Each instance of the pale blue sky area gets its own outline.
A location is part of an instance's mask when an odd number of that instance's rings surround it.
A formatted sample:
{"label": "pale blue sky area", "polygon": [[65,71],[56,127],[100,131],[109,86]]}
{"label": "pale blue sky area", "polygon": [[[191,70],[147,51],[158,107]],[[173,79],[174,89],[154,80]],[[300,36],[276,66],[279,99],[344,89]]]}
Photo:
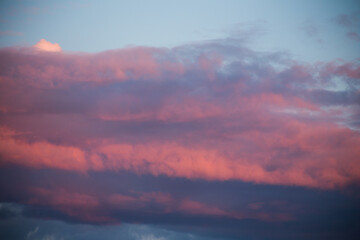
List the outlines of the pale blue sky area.
{"label": "pale blue sky area", "polygon": [[[59,43],[64,51],[73,51],[96,52],[133,45],[163,47],[170,47],[204,40],[224,38],[233,36],[249,38],[248,43],[252,48],[262,51],[288,51],[297,59],[308,61],[324,61],[340,58],[351,60],[359,57],[360,49],[360,38],[346,36],[350,31],[360,35],[360,4],[359,0],[349,1],[319,0],[315,1],[309,0],[290,1],[286,0],[251,0],[247,1],[235,0],[193,0],[173,1],[169,0],[139,1],[108,1],[2,1],[0,19],[0,47],[19,45],[32,45],[44,38],[49,41]],[[343,13],[351,17],[353,24],[349,26],[339,24],[334,19]]]}

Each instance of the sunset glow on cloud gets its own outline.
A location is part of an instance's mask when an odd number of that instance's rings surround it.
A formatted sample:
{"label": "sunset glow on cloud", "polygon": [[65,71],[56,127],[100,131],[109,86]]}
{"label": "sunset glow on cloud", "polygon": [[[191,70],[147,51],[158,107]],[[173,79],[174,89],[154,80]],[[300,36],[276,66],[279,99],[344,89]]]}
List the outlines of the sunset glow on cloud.
{"label": "sunset glow on cloud", "polygon": [[[67,10],[75,27],[78,23],[73,12],[99,11],[89,5],[73,5],[30,8],[26,4],[12,10],[32,15],[28,24],[39,24],[39,30],[51,25],[58,32],[47,31],[30,45],[15,43],[0,47],[0,239],[167,239],[171,240],[186,239],[204,240],[222,239],[354,239],[359,232],[360,134],[360,59],[352,57],[345,46],[342,55],[302,58],[290,52],[302,48],[295,45],[287,52],[253,40],[260,36],[265,23],[239,24],[242,28],[223,36],[177,44],[160,46],[148,44],[120,46],[114,49],[104,45],[101,51],[74,51],[69,47],[71,43],[59,37],[59,44],[44,40],[69,33],[72,26],[66,18],[54,19],[48,25],[38,22],[42,15]],[[326,18],[327,24],[339,33],[336,39],[329,39],[318,19],[305,18],[296,30],[314,44],[330,49],[340,38],[349,45],[358,43],[359,13],[349,11],[332,13]],[[97,29],[100,42],[103,30],[94,26],[90,29],[81,29],[88,34]],[[14,38],[29,35],[24,29],[0,29],[24,33]],[[123,25],[119,25],[118,31],[130,34]],[[267,28],[279,31],[270,21]],[[70,27],[60,33],[62,24]],[[330,54],[337,55],[336,49]]]}
{"label": "sunset glow on cloud", "polygon": [[[281,70],[272,66],[279,63],[276,58],[252,52],[236,57],[222,52],[227,45],[209,46],[198,46],[198,55],[187,56],[187,47],[174,50],[149,48],[127,49],[88,55],[66,54],[62,55],[30,54],[15,49],[3,50],[2,58],[14,59],[4,65],[2,79],[2,106],[7,122],[3,123],[1,152],[4,157],[3,163],[11,163],[38,168],[46,167],[80,171],[126,170],[156,175],[163,174],[168,176],[219,180],[237,179],[248,182],[330,188],[346,185],[360,180],[360,173],[358,167],[360,136],[352,125],[360,97],[357,83],[359,67],[358,63],[329,62],[312,67],[295,62],[282,64]],[[119,129],[118,134],[102,135],[79,132],[77,124],[103,129],[110,125],[134,125],[134,127]],[[51,142],[53,131],[45,119],[55,116],[58,127],[68,124],[73,128],[71,135],[57,136],[58,143]],[[340,93],[326,89],[336,82],[350,86]],[[27,122],[37,122],[43,129],[33,129],[33,124],[28,125],[23,121],[25,114]],[[183,52],[182,58],[175,58],[177,51]],[[261,58],[268,58],[267,63],[258,64]],[[232,49],[240,52],[245,50],[241,46]],[[133,56],[133,62],[126,61],[129,55]],[[73,134],[80,140],[73,143]],[[31,59],[25,66],[21,63]],[[6,72],[15,67],[16,71]],[[354,83],[347,81],[354,78]],[[74,122],[74,118],[82,123]]]}
{"label": "sunset glow on cloud", "polygon": [[52,52],[61,52],[61,48],[59,44],[57,43],[52,43],[44,39],[41,39],[39,42],[34,45],[35,48],[41,51]]}

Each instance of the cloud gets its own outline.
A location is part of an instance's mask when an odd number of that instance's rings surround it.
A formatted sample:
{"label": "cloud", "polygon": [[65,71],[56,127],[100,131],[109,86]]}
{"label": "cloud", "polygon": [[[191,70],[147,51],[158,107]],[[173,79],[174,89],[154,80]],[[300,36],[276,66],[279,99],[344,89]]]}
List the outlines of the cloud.
{"label": "cloud", "polygon": [[55,240],[60,239],[61,240],[64,238],[59,238],[54,234],[48,234],[50,235],[46,235],[41,238],[41,240]]}
{"label": "cloud", "polygon": [[[31,217],[56,219],[74,223],[103,224],[117,224],[121,222],[165,225],[198,232],[205,226],[211,231],[228,233],[236,238],[262,224],[270,229],[276,225],[294,230],[294,222],[303,224],[303,216],[322,215],[347,205],[344,199],[327,202],[331,196],[359,184],[360,134],[357,122],[360,104],[360,62],[338,60],[309,64],[296,61],[280,53],[259,53],[231,40],[226,39],[175,47],[170,49],[143,47],[119,49],[94,54],[76,53],[51,54],[24,47],[0,49],[0,200],[25,204],[24,216]],[[242,227],[229,233],[229,226]],[[316,198],[317,194],[325,194],[323,198]],[[261,195],[254,196],[253,188]],[[310,204],[315,198],[316,206]]]}
{"label": "cloud", "polygon": [[352,40],[356,41],[360,41],[359,33],[360,23],[360,16],[358,12],[356,13],[357,12],[350,14],[341,14],[335,17],[333,20],[336,23],[340,26],[346,29],[347,29],[346,37],[347,37]]}
{"label": "cloud", "polygon": [[360,21],[359,14],[355,13],[351,13],[353,14],[341,14],[335,17],[333,20],[338,24],[345,27],[353,27],[358,25]]}
{"label": "cloud", "polygon": [[26,237],[26,239],[28,239],[37,233],[39,229],[39,227],[38,225],[35,229],[29,232],[28,233]]}
{"label": "cloud", "polygon": [[0,203],[0,220],[5,220],[14,218],[19,215],[21,215],[21,208],[16,208],[19,207],[15,204],[7,203]]}
{"label": "cloud", "polygon": [[318,29],[314,23],[310,21],[306,21],[308,22],[305,22],[302,28],[306,34],[310,37],[316,37],[318,34]]}
{"label": "cloud", "polygon": [[[20,232],[24,230],[23,237],[37,226],[41,227],[36,237],[54,233],[52,229],[74,228],[82,233],[74,235],[74,231],[61,231],[63,236],[70,239],[90,238],[86,234],[104,235],[107,231],[112,231],[130,223],[135,228],[141,224],[147,224],[161,228],[190,233],[203,236],[217,234],[233,239],[237,239],[248,234],[255,236],[270,235],[277,239],[287,239],[291,236],[296,239],[301,239],[310,233],[313,239],[319,239],[326,229],[326,236],[347,233],[356,236],[357,228],[352,228],[356,223],[359,208],[357,198],[353,198],[341,191],[335,190],[323,190],[307,188],[255,184],[238,181],[209,181],[179,178],[164,176],[138,175],[129,171],[114,172],[110,171],[101,172],[91,171],[86,175],[64,170],[48,169],[33,169],[14,167],[0,168],[0,199],[20,203],[22,208],[21,221],[33,221],[35,225],[24,229],[17,227]],[[112,233],[110,239],[117,239],[120,235]],[[357,188],[353,186],[347,189],[357,192]],[[5,226],[4,232],[8,232],[12,229]],[[164,234],[158,234],[168,239],[173,239]],[[265,229],[266,233],[257,230],[260,228]],[[48,226],[55,225],[61,228],[52,228]],[[95,230],[84,232],[84,228]],[[184,239],[183,236],[175,239]],[[303,228],[298,228],[299,223]],[[338,226],[335,230],[334,223]],[[4,227],[0,223],[0,229]]]}
{"label": "cloud", "polygon": [[307,37],[312,38],[318,42],[318,43],[322,43],[325,41],[319,37],[319,31],[318,27],[313,21],[309,20],[308,20],[304,22],[300,28],[307,36]]}
{"label": "cloud", "polygon": [[348,32],[347,34],[348,38],[352,39],[356,41],[360,41],[360,37],[358,33],[354,32]]}
{"label": "cloud", "polygon": [[252,212],[244,209],[238,210],[229,210],[225,208],[227,206],[217,206],[194,200],[187,197],[174,197],[170,194],[165,192],[138,192],[132,191],[127,194],[118,194],[120,193],[106,195],[81,193],[62,188],[58,189],[30,188],[29,190],[30,198],[22,203],[35,207],[51,209],[60,213],[73,221],[90,223],[95,224],[115,224],[121,221],[128,221],[134,218],[155,218],[165,219],[169,214],[174,216],[179,215],[185,219],[210,217],[216,219],[255,219],[270,222],[278,221],[279,222],[292,220],[293,219],[289,214],[281,212],[273,212],[266,210]]}
{"label": "cloud", "polygon": [[1,165],[13,164],[35,168],[54,168],[85,173],[89,171],[125,170],[137,173],[210,180],[239,180],[258,183],[329,188],[342,187],[360,180],[358,168],[360,153],[357,147],[360,141],[359,132],[351,129],[359,104],[359,63],[335,61],[310,65],[299,63],[278,54],[262,54],[232,43],[214,41],[206,44],[183,46],[172,49],[152,48],[128,48],[93,54],[78,54],[70,53],[55,55],[15,48],[1,50],[1,92],[0,104],[3,117],[1,135]]}
{"label": "cloud", "polygon": [[0,36],[22,36],[23,34],[22,32],[10,31],[0,31]]}
{"label": "cloud", "polygon": [[39,42],[34,45],[34,48],[41,51],[50,52],[61,52],[61,48],[59,44],[57,43],[52,43],[44,39],[41,39]]}
{"label": "cloud", "polygon": [[[86,151],[76,147],[57,145],[45,142],[35,142],[30,144],[21,140],[17,140],[12,137],[2,136],[0,149],[5,159],[1,164],[17,164],[36,168],[47,167],[84,172],[91,170],[101,171],[106,170],[128,170],[143,174],[150,173],[155,175],[164,174],[175,177],[184,177],[194,179],[199,178],[211,180],[227,180],[234,179],[261,183],[293,185],[330,188],[345,185],[357,180],[359,176],[356,166],[359,153],[356,149],[360,137],[348,130],[336,129],[332,130],[330,126],[311,128],[298,122],[287,123],[284,132],[276,133],[272,131],[259,137],[254,131],[248,131],[236,134],[240,142],[244,141],[253,146],[238,146],[236,153],[230,149],[236,145],[229,143],[227,147],[210,147],[190,146],[164,142],[155,142],[151,144],[124,144],[102,143],[93,142],[93,151]],[[341,138],[343,142],[340,147],[336,144]],[[273,157],[264,159],[264,155],[273,155]],[[294,132],[288,136],[285,135],[286,131]],[[258,148],[258,152],[253,152],[253,148]],[[228,156],[224,155],[224,151],[228,151]],[[290,157],[293,162],[287,162]],[[226,136],[231,139],[232,135]]]}
{"label": "cloud", "polygon": [[14,133],[6,129],[1,129],[0,151],[6,156],[6,159],[14,163],[36,167],[49,166],[65,169],[72,170],[83,170],[85,162],[84,155],[82,151],[73,147],[59,146],[54,145],[46,142],[37,142],[33,144],[29,144],[25,142],[16,140],[11,137]]}

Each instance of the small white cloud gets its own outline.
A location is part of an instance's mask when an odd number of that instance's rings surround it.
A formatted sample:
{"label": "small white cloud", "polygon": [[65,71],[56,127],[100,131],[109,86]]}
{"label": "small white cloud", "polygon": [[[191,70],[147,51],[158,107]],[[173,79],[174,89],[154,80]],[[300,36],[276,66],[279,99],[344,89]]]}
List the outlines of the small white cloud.
{"label": "small white cloud", "polygon": [[155,235],[151,234],[143,234],[135,232],[134,232],[131,234],[134,239],[139,240],[167,240],[163,237],[156,237]]}
{"label": "small white cloud", "polygon": [[140,239],[143,240],[165,240],[165,238],[163,237],[157,237],[152,234],[147,234],[149,235],[142,235]]}
{"label": "small white cloud", "polygon": [[52,43],[44,39],[41,39],[39,42],[34,45],[35,48],[42,51],[55,52],[61,52],[62,49],[58,43]]}
{"label": "small white cloud", "polygon": [[56,240],[56,239],[55,235],[51,234],[53,235],[48,235],[42,236],[44,237],[40,240]]}
{"label": "small white cloud", "polygon": [[38,226],[32,231],[31,231],[27,234],[27,238],[25,239],[28,239],[33,235],[37,233],[39,229],[39,226]]}

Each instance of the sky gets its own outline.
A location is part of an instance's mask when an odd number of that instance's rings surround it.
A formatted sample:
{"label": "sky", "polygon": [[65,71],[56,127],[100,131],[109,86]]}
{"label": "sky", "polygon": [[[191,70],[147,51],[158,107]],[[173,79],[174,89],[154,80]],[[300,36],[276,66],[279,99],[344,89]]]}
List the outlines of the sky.
{"label": "sky", "polygon": [[189,239],[196,240],[349,239],[355,239],[360,233],[360,7],[359,1],[229,1],[1,1],[0,6],[0,239],[50,240],[83,239],[176,240]]}

